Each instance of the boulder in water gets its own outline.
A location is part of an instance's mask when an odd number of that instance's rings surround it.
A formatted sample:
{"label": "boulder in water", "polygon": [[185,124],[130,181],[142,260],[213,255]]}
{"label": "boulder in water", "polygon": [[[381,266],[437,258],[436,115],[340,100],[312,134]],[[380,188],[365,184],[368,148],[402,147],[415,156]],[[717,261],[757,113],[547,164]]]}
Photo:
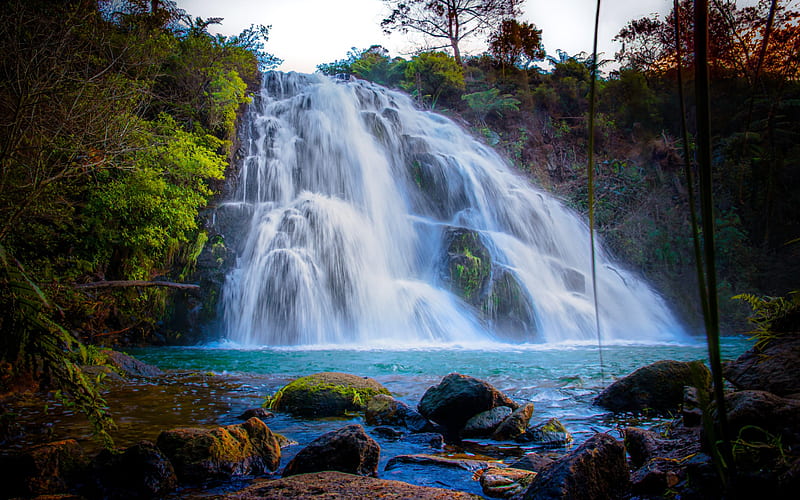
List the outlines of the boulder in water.
{"label": "boulder in water", "polygon": [[283,477],[313,472],[327,471],[331,470],[366,476],[376,476],[380,452],[380,447],[377,442],[368,436],[361,425],[353,424],[324,434],[304,448],[288,463],[283,472]]}
{"label": "boulder in water", "polygon": [[563,446],[573,442],[573,437],[559,420],[555,418],[551,418],[546,422],[530,427],[522,434],[516,437],[515,441],[519,442],[540,444],[546,446]]}
{"label": "boulder in water", "polygon": [[372,425],[383,425],[398,426],[407,428],[413,432],[424,432],[432,428],[431,423],[415,410],[406,404],[386,394],[377,394],[368,401],[365,413],[365,419],[367,424]]}
{"label": "boulder in water", "polygon": [[662,360],[638,369],[632,373],[619,379],[604,389],[595,400],[595,404],[615,412],[654,413],[658,414],[675,411],[683,401],[684,386],[696,386],[707,387],[710,383],[710,372],[701,361],[683,362],[669,360]]}
{"label": "boulder in water", "polygon": [[534,403],[528,403],[513,411],[513,413],[500,424],[492,435],[492,439],[500,441],[504,441],[513,439],[524,433],[533,414],[534,408]]}
{"label": "boulder in water", "polygon": [[568,500],[575,499],[598,500],[604,499],[623,498],[629,487],[629,474],[624,445],[606,433],[597,433],[571,453],[551,465],[541,472],[524,494],[524,500],[559,499]]}
{"label": "boulder in water", "polygon": [[297,379],[288,384],[269,399],[269,405],[271,409],[288,412],[299,416],[316,418],[343,415],[347,412],[364,410],[368,401],[377,394],[389,395],[389,391],[374,379],[344,373],[332,372],[321,372]]}
{"label": "boulder in water", "polygon": [[451,373],[443,378],[439,385],[427,388],[420,402],[418,408],[421,414],[427,418],[445,427],[450,433],[456,433],[460,431],[471,417],[481,412],[500,406],[507,406],[515,410],[519,405],[488,383],[473,377],[456,373]]}
{"label": "boulder in water", "polygon": [[513,411],[510,407],[504,406],[499,406],[489,410],[476,414],[467,421],[460,433],[461,437],[489,437],[495,430]]}
{"label": "boulder in water", "polygon": [[165,431],[160,434],[157,441],[158,448],[170,459],[181,482],[201,483],[211,479],[227,479],[234,476],[258,474],[276,470],[279,464],[281,453],[278,439],[262,421],[256,418],[252,418],[244,423],[211,429],[184,428]]}
{"label": "boulder in water", "polygon": [[510,464],[510,467],[518,469],[523,469],[535,472],[541,472],[555,462],[555,459],[540,454],[535,452],[526,453],[526,454],[516,461]]}
{"label": "boulder in water", "polygon": [[520,493],[524,492],[527,487],[531,484],[538,474],[529,470],[506,467],[502,468],[498,467],[489,467],[476,473],[475,476],[478,476],[483,492],[488,496],[496,498],[511,498]]}

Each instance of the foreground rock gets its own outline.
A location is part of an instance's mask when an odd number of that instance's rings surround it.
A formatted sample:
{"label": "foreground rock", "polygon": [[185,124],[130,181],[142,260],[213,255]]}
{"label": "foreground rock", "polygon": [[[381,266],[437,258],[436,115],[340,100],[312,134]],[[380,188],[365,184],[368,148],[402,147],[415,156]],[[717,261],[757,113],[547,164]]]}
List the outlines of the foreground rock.
{"label": "foreground rock", "polygon": [[725,399],[728,412],[728,423],[732,433],[748,441],[758,442],[765,441],[764,431],[772,434],[781,436],[783,445],[788,446],[800,444],[800,400],[784,398],[766,391],[748,390],[726,394]]}
{"label": "foreground rock", "polygon": [[294,380],[276,393],[270,400],[271,409],[289,412],[296,415],[313,418],[344,415],[346,412],[363,411],[368,401],[377,394],[389,395],[389,391],[374,379],[344,373],[332,372],[321,372]]}
{"label": "foreground rock", "polygon": [[34,446],[23,452],[0,456],[0,470],[3,479],[0,485],[0,496],[4,498],[25,497],[33,497],[40,495],[67,493],[77,478],[88,465],[88,459],[76,440],[71,439]]}
{"label": "foreground rock", "polygon": [[313,441],[296,455],[289,463],[283,471],[283,477],[314,472],[330,470],[360,475],[371,476],[376,476],[380,452],[380,447],[377,442],[367,435],[361,425],[354,424],[325,434]]}
{"label": "foreground rock", "polygon": [[93,483],[87,486],[87,496],[92,498],[136,499],[143,498],[161,498],[177,488],[178,480],[171,462],[167,458],[152,442],[143,441],[118,454],[106,450],[102,451],[93,461],[91,472]]}
{"label": "foreground rock", "polygon": [[609,385],[595,400],[595,404],[615,412],[654,413],[660,414],[676,410],[683,400],[684,386],[698,386],[707,387],[710,383],[710,372],[701,361],[685,362],[663,360],[641,368]]}
{"label": "foreground rock", "polygon": [[623,444],[607,434],[597,433],[573,452],[544,469],[525,492],[524,500],[562,499],[567,500],[599,500],[623,498],[629,488],[629,473]]}
{"label": "foreground rock", "polygon": [[365,419],[367,424],[377,426],[397,426],[406,428],[413,432],[424,432],[432,428],[431,424],[419,413],[406,404],[388,395],[382,394],[378,394],[370,399],[366,406]]}
{"label": "foreground rock", "polygon": [[421,400],[418,407],[420,413],[427,418],[445,427],[452,433],[458,433],[472,416],[499,406],[505,406],[515,409],[520,406],[488,383],[473,377],[456,373],[451,373],[442,379],[439,385],[428,388]]}
{"label": "foreground rock", "polygon": [[533,414],[534,408],[533,403],[528,403],[523,406],[518,408],[506,419],[500,424],[492,435],[492,439],[502,441],[511,440],[523,434],[524,433]]}
{"label": "foreground rock", "polygon": [[536,477],[538,473],[523,469],[507,468],[489,467],[476,473],[479,479],[483,492],[488,496],[496,498],[510,498],[525,491]]}
{"label": "foreground rock", "polygon": [[158,437],[157,446],[170,460],[178,477],[182,482],[201,483],[211,479],[226,479],[236,476],[260,474],[276,470],[279,464],[281,453],[278,439],[262,421],[256,418],[251,418],[244,423],[211,429],[182,428],[162,432]]}
{"label": "foreground rock", "polygon": [[487,437],[491,436],[500,424],[512,414],[512,408],[505,406],[499,406],[477,414],[470,418],[466,423],[460,434],[462,438],[477,437]]}
{"label": "foreground rock", "polygon": [[444,489],[413,485],[399,481],[378,479],[332,471],[309,473],[287,477],[277,480],[258,483],[237,492],[215,497],[202,497],[234,500],[277,499],[291,499],[312,498],[320,500],[356,500],[380,498],[386,500],[412,499],[427,500],[481,500],[479,496],[468,493]]}
{"label": "foreground rock", "polygon": [[800,335],[772,341],[761,349],[751,348],[736,360],[725,364],[723,371],[725,378],[740,390],[764,390],[783,397],[794,395],[800,396]]}
{"label": "foreground rock", "polygon": [[423,454],[415,454],[413,455],[399,455],[391,458],[385,466],[385,470],[392,470],[403,465],[420,465],[449,468],[450,469],[461,469],[473,472],[488,468],[490,465],[487,461],[464,458],[452,458],[440,456]]}

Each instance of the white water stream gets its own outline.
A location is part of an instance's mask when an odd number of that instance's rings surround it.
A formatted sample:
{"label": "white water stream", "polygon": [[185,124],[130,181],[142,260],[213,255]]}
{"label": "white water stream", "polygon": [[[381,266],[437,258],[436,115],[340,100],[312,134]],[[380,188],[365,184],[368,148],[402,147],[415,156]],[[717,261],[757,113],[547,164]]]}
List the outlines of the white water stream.
{"label": "white water stream", "polygon": [[[590,267],[589,235],[586,225],[560,202],[513,173],[492,149],[477,141],[448,118],[416,109],[408,96],[365,82],[342,82],[315,75],[269,73],[248,114],[238,193],[226,206],[250,220],[235,269],[227,277],[223,295],[225,335],[229,340],[246,345],[310,345],[355,344],[376,346],[489,342],[496,341],[520,343],[596,341]],[[599,249],[597,270],[601,328],[604,342],[662,342],[682,338],[683,329],[658,294],[639,278],[620,267]],[[490,274],[466,297],[453,283],[454,256],[454,241],[464,235],[474,235],[488,254],[481,257]]]}

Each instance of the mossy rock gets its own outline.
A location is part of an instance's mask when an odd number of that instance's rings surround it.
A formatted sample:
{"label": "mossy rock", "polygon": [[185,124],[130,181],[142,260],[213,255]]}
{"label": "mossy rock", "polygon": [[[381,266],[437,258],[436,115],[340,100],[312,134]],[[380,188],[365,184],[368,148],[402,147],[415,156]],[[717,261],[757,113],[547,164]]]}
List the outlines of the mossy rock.
{"label": "mossy rock", "polygon": [[390,394],[388,390],[372,378],[343,373],[333,372],[321,372],[297,379],[288,384],[267,400],[268,407],[273,410],[284,411],[303,417],[318,417],[341,416],[349,412],[356,412],[364,410],[368,401],[377,394]]}
{"label": "mossy rock", "polygon": [[486,290],[491,279],[492,263],[491,254],[483,242],[478,232],[463,228],[450,228],[445,235],[447,246],[447,275],[452,290],[467,302],[477,307],[483,302]]}
{"label": "mossy rock", "polygon": [[518,341],[525,341],[535,337],[538,330],[532,299],[520,283],[516,275],[506,267],[496,266],[492,273],[492,277],[487,296],[482,306],[482,312],[489,321],[495,331],[503,340]]}

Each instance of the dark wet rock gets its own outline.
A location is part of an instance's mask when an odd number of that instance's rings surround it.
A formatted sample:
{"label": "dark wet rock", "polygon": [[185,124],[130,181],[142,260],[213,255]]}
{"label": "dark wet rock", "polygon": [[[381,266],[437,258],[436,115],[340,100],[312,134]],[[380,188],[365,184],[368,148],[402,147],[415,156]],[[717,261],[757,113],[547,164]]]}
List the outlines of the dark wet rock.
{"label": "dark wet rock", "polygon": [[236,418],[243,420],[248,420],[254,417],[258,418],[263,421],[264,420],[274,417],[273,413],[264,408],[253,408],[245,411]]}
{"label": "dark wet rock", "polygon": [[493,267],[491,282],[479,307],[485,319],[489,322],[501,340],[521,342],[533,338],[538,330],[532,299],[521,284],[513,271],[498,265]]}
{"label": "dark wet rock", "polygon": [[155,498],[161,498],[177,488],[178,480],[172,465],[166,456],[151,441],[143,441],[128,448],[121,453],[117,453],[107,450],[100,452],[92,462],[91,471],[92,485],[88,487],[87,496],[92,497],[122,499]]}
{"label": "dark wet rock", "polygon": [[170,459],[181,482],[198,483],[213,479],[226,479],[236,476],[261,474],[276,470],[279,464],[281,452],[278,439],[262,421],[256,418],[252,418],[244,423],[210,429],[182,428],[162,432],[158,437],[157,446]]}
{"label": "dark wet rock", "polygon": [[573,437],[559,420],[555,418],[552,418],[547,421],[530,427],[522,434],[516,437],[515,441],[523,443],[534,443],[549,446],[563,446],[573,442]]}
{"label": "dark wet rock", "polygon": [[429,446],[433,448],[441,449],[444,445],[444,439],[442,434],[438,433],[417,433],[406,435],[403,439],[404,442],[420,444]]}
{"label": "dark wet rock", "polygon": [[562,499],[567,500],[594,500],[623,498],[629,487],[629,476],[624,445],[607,434],[599,433],[589,439],[571,453],[545,469],[525,492],[524,497],[527,500]]}
{"label": "dark wet rock", "polygon": [[624,430],[624,441],[626,449],[630,456],[631,465],[635,468],[641,467],[652,458],[659,455],[667,444],[661,436],[652,431],[635,427],[629,427]]}
{"label": "dark wet rock", "polygon": [[700,401],[698,389],[694,387],[684,387],[684,393],[683,402],[681,406],[681,416],[682,422],[685,427],[696,427],[702,425],[702,418],[703,412]]}
{"label": "dark wet rock", "polygon": [[163,376],[165,373],[156,367],[143,362],[126,354],[116,351],[107,349],[100,352],[107,358],[107,363],[114,367],[125,376],[141,378],[151,378]]}
{"label": "dark wet rock", "polygon": [[468,420],[461,431],[460,435],[465,438],[474,437],[489,437],[495,430],[513,411],[510,407],[504,406],[499,406],[475,415]]}
{"label": "dark wet rock", "polygon": [[525,491],[525,490],[533,481],[538,474],[529,470],[510,468],[489,467],[475,473],[478,477],[483,491],[487,496],[497,498],[510,498]]}
{"label": "dark wet rock", "polygon": [[681,471],[672,464],[666,461],[662,461],[652,460],[647,463],[633,472],[631,476],[631,490],[634,494],[643,495],[659,495],[666,491],[675,487],[681,480]]}
{"label": "dark wet rock", "polygon": [[0,455],[0,469],[3,479],[0,489],[5,498],[22,497],[67,493],[87,468],[89,461],[79,444],[74,439],[69,439],[35,446],[21,452]]}
{"label": "dark wet rock", "polygon": [[358,500],[379,498],[385,500],[415,499],[422,500],[481,500],[480,496],[453,490],[414,485],[399,481],[373,478],[333,471],[302,474],[254,484],[240,491],[225,495],[220,498],[233,500],[284,499],[301,499],[312,498],[322,500]]}
{"label": "dark wet rock", "polygon": [[403,432],[392,427],[386,426],[377,426],[372,429],[373,433],[385,439],[398,440],[404,436]]}
{"label": "dark wet rock", "polygon": [[412,432],[424,432],[431,429],[431,423],[418,412],[405,403],[385,394],[378,394],[369,400],[366,407],[365,416],[366,423],[370,425],[387,425],[404,427],[408,429]]}
{"label": "dark wet rock", "polygon": [[724,377],[740,390],[758,390],[767,391],[782,397],[800,393],[800,334],[785,338],[781,338],[769,343],[761,349],[753,347],[734,361],[729,362],[724,365],[723,371]]}
{"label": "dark wet rock", "polygon": [[491,436],[492,440],[505,441],[511,440],[521,435],[526,431],[529,421],[533,414],[534,410],[534,403],[527,403],[513,411],[511,415],[502,422]]}
{"label": "dark wet rock", "polygon": [[555,463],[555,459],[540,454],[535,452],[531,452],[526,454],[518,460],[510,464],[510,467],[518,469],[523,469],[535,472],[542,472],[547,467]]}
{"label": "dark wet rock", "polygon": [[374,379],[344,373],[332,372],[324,372],[314,374],[294,380],[276,393],[270,400],[270,408],[275,410],[284,411],[300,416],[315,417],[339,416],[351,411],[361,411],[365,409],[367,402],[377,394],[389,394],[389,391]]}
{"label": "dark wet rock", "polygon": [[489,467],[489,462],[485,461],[466,458],[452,458],[440,456],[423,454],[412,454],[410,455],[399,455],[391,458],[387,463],[384,470],[388,471],[404,465],[412,464],[413,465],[420,465],[460,469],[474,472]]}
{"label": "dark wet rock", "polygon": [[299,474],[332,470],[354,474],[369,476],[376,476],[381,447],[370,437],[366,433],[361,425],[356,424],[347,426],[322,435],[300,451],[287,465],[283,472],[283,477]]}
{"label": "dark wet rock", "polygon": [[472,416],[484,411],[500,406],[506,406],[516,409],[519,405],[506,396],[487,382],[469,376],[456,373],[451,373],[443,378],[440,384],[427,389],[420,402],[418,408],[420,413],[427,418],[447,428],[450,432],[457,433]]}
{"label": "dark wet rock", "polygon": [[725,396],[729,428],[734,436],[738,436],[746,440],[764,441],[765,437],[763,431],[782,436],[783,445],[800,444],[800,431],[797,424],[800,420],[800,400],[786,398],[764,391],[747,390],[729,393]]}
{"label": "dark wet rock", "polygon": [[683,387],[688,386],[708,386],[710,382],[710,372],[700,361],[684,362],[663,360],[641,368],[626,376],[619,379],[604,389],[595,400],[595,404],[615,412],[656,413],[664,413],[677,410],[683,400]]}

